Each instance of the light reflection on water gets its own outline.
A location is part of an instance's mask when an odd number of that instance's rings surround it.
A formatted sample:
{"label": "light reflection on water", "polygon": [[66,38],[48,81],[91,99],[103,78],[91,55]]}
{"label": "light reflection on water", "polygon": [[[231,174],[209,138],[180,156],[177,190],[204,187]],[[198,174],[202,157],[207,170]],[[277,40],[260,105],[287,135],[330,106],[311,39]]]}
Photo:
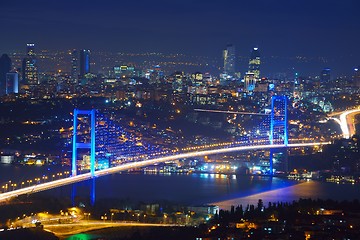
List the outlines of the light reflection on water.
{"label": "light reflection on water", "polygon": [[218,206],[223,209],[229,209],[232,205],[236,206],[240,204],[244,205],[251,204],[256,205],[259,199],[262,199],[265,204],[269,202],[291,202],[297,200],[301,198],[324,199],[331,199],[340,201],[345,200],[352,200],[356,198],[360,198],[360,190],[359,185],[352,185],[348,184],[340,185],[330,183],[314,181],[306,181],[290,186],[282,188],[266,191],[259,193],[252,194],[247,196],[221,201],[210,203]]}
{"label": "light reflection on water", "polygon": [[[256,204],[258,199],[262,199],[264,203],[283,201],[289,202],[301,198],[316,198],[342,200],[346,199],[351,201],[355,198],[360,198],[360,185],[339,185],[331,183],[310,181],[301,183],[286,179],[261,176],[247,176],[204,173],[190,174],[157,174],[152,173],[148,174],[134,173],[130,174],[122,173],[96,178],[96,195],[97,199],[105,198],[122,199],[130,199],[134,201],[155,202],[160,200],[164,200],[191,205],[214,203],[224,208],[230,208],[231,205],[246,204]],[[41,176],[46,173],[51,173],[64,169],[48,169],[48,167],[12,166],[6,166],[0,165],[0,182],[4,182],[9,180],[18,181],[22,181],[27,179]],[[41,193],[41,194],[55,196],[61,198],[70,198],[71,186],[68,186]],[[78,192],[86,198],[89,194],[89,185],[86,181],[78,184],[79,188]]]}

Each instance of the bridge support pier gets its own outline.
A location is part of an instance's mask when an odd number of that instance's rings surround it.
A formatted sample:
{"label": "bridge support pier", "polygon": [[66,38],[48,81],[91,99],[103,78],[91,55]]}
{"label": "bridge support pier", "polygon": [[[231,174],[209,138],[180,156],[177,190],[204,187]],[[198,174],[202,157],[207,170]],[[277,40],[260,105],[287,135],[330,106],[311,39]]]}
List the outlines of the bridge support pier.
{"label": "bridge support pier", "polygon": [[[80,149],[90,149],[90,172],[92,177],[94,177],[95,167],[95,113],[95,109],[89,110],[84,110],[74,109],[73,116],[74,114],[73,123],[73,139],[72,146],[73,150],[72,155],[72,176],[76,176],[77,174],[77,150]],[[90,115],[90,143],[85,143],[77,142],[77,116],[79,115]]]}
{"label": "bridge support pier", "polygon": [[90,192],[90,205],[93,206],[94,206],[96,198],[96,191],[95,193],[96,189],[96,182],[95,178],[93,178],[89,181],[91,181],[90,186],[91,184],[90,189],[91,187]]}
{"label": "bridge support pier", "polygon": [[[91,206],[94,206],[96,199],[96,180],[97,179],[93,178],[89,180],[90,188],[90,197],[89,202]],[[73,185],[72,183],[71,198],[71,202],[74,207],[78,204],[76,202],[77,194],[77,188],[82,186],[77,183],[74,183]],[[80,188],[80,192],[82,192],[81,190]]]}
{"label": "bridge support pier", "polygon": [[74,183],[75,184],[72,184],[71,197],[71,201],[73,208],[76,204],[75,200],[76,196],[76,183]]}
{"label": "bridge support pier", "polygon": [[281,170],[285,172],[288,172],[289,170],[288,153],[287,148],[278,148],[276,149],[270,149],[270,153],[269,160],[270,175],[274,175],[274,158],[277,153],[281,153],[282,155],[280,164],[277,166],[281,168],[275,170]]}
{"label": "bridge support pier", "polygon": [[273,157],[274,152],[273,149],[270,149],[269,163],[270,175],[272,176],[274,175],[273,166],[273,159],[274,155]]}
{"label": "bridge support pier", "polygon": [[[270,127],[270,131],[269,140],[270,144],[275,144],[280,141],[285,147],[288,145],[288,123],[287,108],[288,100],[287,96],[273,96],[271,100],[271,104]],[[269,163],[270,167],[270,175],[274,175],[274,153],[279,152],[279,149],[270,149]],[[285,157],[285,162],[284,171],[288,171],[287,154],[286,148],[283,150],[286,156]]]}
{"label": "bridge support pier", "polygon": [[[73,133],[72,150],[73,148],[72,155],[72,168],[71,175],[76,177],[77,173],[77,155],[78,149],[90,149],[90,172],[93,179],[91,183],[90,192],[90,203],[92,206],[95,202],[95,153],[96,155],[95,148],[95,127],[96,121],[95,117],[96,111],[95,109],[89,110],[84,110],[74,109],[73,115]],[[77,141],[78,115],[88,115],[90,119],[90,143],[78,142]],[[72,200],[73,206],[75,203],[76,187],[74,183],[72,193]]]}

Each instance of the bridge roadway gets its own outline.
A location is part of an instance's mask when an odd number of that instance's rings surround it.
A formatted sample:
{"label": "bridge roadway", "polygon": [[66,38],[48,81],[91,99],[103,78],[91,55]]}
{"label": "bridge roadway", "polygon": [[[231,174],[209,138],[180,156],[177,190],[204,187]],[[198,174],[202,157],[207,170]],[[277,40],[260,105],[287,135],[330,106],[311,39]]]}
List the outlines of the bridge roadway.
{"label": "bridge roadway", "polygon": [[199,151],[184,153],[177,154],[169,156],[135,162],[126,163],[119,166],[114,167],[107,169],[95,171],[94,176],[91,176],[91,173],[87,173],[66,178],[43,183],[3,193],[0,194],[0,203],[11,199],[12,198],[17,197],[21,195],[30,194],[55,188],[83,181],[88,180],[94,177],[98,177],[107,175],[135,168],[143,167],[163,162],[171,161],[184,158],[196,157],[208,155],[228,153],[233,152],[250,150],[267,149],[275,148],[294,147],[304,147],[324,145],[329,144],[329,142],[319,142],[315,143],[300,143],[284,145],[285,144],[264,145],[248,146],[232,147],[217,149]]}

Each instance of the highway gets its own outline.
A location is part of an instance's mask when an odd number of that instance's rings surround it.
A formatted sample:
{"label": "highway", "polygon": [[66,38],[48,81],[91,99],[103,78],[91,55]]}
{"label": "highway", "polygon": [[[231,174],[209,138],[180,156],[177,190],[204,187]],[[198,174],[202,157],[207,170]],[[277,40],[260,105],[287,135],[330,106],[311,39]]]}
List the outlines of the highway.
{"label": "highway", "polygon": [[[354,119],[355,115],[360,114],[360,109],[354,109],[350,110],[346,110],[341,112],[338,112],[328,115],[332,117],[330,118],[339,124],[344,138],[348,139],[349,138],[353,135],[355,134],[355,132]],[[334,117],[334,116],[339,115],[339,119]]]}
{"label": "highway", "polygon": [[354,120],[355,115],[360,114],[360,109],[353,109],[355,110],[351,110],[343,112],[340,116],[340,123],[341,129],[343,133],[343,137],[348,139],[349,138],[355,134],[355,130],[354,123],[353,118]]}
{"label": "highway", "polygon": [[48,224],[44,224],[44,228],[45,230],[53,233],[57,236],[64,236],[77,234],[81,233],[88,232],[100,229],[118,227],[170,227],[181,226],[174,224],[154,224],[150,223],[128,222],[130,223],[124,222],[109,222],[89,220],[81,220],[80,222],[74,223]]}
{"label": "highway", "polygon": [[21,195],[30,194],[51,189],[91,179],[91,178],[103,176],[123,171],[130,170],[130,169],[143,167],[163,162],[171,161],[179,159],[209,155],[219,154],[242,151],[250,150],[267,149],[275,148],[294,147],[306,147],[324,145],[329,144],[329,142],[315,143],[300,143],[284,145],[285,144],[267,145],[246,146],[234,147],[228,147],[217,149],[198,151],[176,154],[168,156],[151,159],[135,162],[125,163],[125,164],[107,169],[101,170],[96,171],[94,176],[89,173],[73,176],[63,179],[56,180],[49,182],[41,183],[37,185],[23,188],[3,193],[0,194],[0,202],[6,201],[12,198],[17,197]]}

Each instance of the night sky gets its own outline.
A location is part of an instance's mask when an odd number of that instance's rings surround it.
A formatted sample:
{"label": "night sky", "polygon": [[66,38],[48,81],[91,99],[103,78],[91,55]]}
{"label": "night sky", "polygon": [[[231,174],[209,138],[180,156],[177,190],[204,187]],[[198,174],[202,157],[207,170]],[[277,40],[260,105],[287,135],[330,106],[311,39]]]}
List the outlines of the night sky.
{"label": "night sky", "polygon": [[26,42],[35,42],[38,48],[45,49],[61,50],[77,48],[88,48],[94,50],[129,52],[158,52],[195,54],[212,57],[221,56],[221,51],[227,43],[234,43],[240,56],[248,56],[252,46],[259,46],[263,57],[273,56],[288,57],[300,56],[315,57],[321,56],[329,59],[331,67],[350,72],[352,68],[360,64],[360,0],[354,0],[213,0],[135,0],[131,1],[113,0],[94,1],[90,0],[0,0],[0,53],[16,50],[24,50]]}

